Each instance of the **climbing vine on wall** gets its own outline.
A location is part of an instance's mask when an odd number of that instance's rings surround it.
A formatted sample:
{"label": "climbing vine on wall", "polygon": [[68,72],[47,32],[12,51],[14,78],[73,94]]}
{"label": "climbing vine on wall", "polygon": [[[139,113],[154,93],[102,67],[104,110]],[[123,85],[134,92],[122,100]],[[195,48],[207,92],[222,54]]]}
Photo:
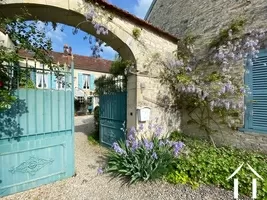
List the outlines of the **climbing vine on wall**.
{"label": "climbing vine on wall", "polygon": [[175,54],[174,58],[164,62],[164,70],[161,76],[161,81],[169,86],[173,99],[174,109],[186,109],[190,119],[186,122],[196,124],[208,134],[212,140],[211,134],[221,129],[221,125],[225,124],[233,129],[237,129],[242,123],[242,115],[245,108],[243,97],[250,92],[248,87],[243,84],[243,68],[240,67],[244,61],[251,62],[256,57],[261,47],[261,43],[264,39],[266,34],[266,30],[253,30],[249,32],[245,32],[245,20],[239,19],[230,24],[227,28],[223,29],[215,39],[211,41],[206,50],[204,56],[198,54],[195,50],[194,44],[196,37],[188,36],[178,41],[178,49]]}

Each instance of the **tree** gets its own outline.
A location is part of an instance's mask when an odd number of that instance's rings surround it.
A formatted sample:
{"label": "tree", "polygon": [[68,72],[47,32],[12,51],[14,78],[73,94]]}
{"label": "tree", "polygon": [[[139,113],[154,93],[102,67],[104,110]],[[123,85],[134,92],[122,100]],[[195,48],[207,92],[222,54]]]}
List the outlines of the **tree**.
{"label": "tree", "polygon": [[116,92],[125,91],[126,90],[127,82],[127,76],[125,72],[126,68],[130,66],[132,62],[130,61],[124,60],[119,56],[117,55],[111,65],[111,67],[109,71],[111,74],[111,76],[105,76],[107,75],[100,76],[97,80],[96,78],[95,83],[96,87],[95,92],[98,96],[99,95],[106,93],[112,93]]}
{"label": "tree", "polygon": [[[33,53],[35,59],[46,65],[51,69],[53,68],[53,59],[50,55],[52,48],[50,39],[46,37],[45,32],[39,29],[37,21],[27,22],[25,21],[24,17],[29,14],[25,11],[24,16],[15,16],[11,19],[3,17],[0,18],[0,28],[4,33],[8,35],[11,40],[15,45],[12,47],[6,47],[0,44],[0,111],[7,108],[17,99],[12,94],[13,80],[11,75],[14,68],[19,62],[21,58],[18,56],[17,52],[22,49],[27,50]],[[20,74],[22,80],[25,79],[25,76],[28,76],[28,72],[24,71]]]}

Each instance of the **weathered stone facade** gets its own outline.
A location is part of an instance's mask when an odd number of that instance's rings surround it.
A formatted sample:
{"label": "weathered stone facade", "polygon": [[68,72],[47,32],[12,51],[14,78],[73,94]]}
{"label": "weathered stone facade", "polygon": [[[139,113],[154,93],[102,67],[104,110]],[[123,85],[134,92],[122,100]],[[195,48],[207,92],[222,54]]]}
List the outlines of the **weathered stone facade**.
{"label": "weathered stone facade", "polygon": [[[203,49],[219,31],[223,27],[230,24],[232,20],[243,18],[247,20],[246,29],[248,31],[255,28],[267,28],[266,21],[267,23],[267,1],[261,0],[252,1],[244,0],[168,0],[156,0],[156,1],[150,13],[147,17],[147,21],[158,27],[175,35],[181,37],[187,34],[191,34],[200,36],[196,43],[196,49]],[[226,127],[222,127],[222,134],[219,132],[213,135],[215,142],[220,145],[231,145],[237,147],[253,149],[263,151],[267,153],[267,138],[266,134],[252,133],[245,133],[231,130]],[[182,114],[181,123],[181,128],[183,132],[196,136],[204,136],[203,131],[202,134],[198,127],[191,125],[187,125],[187,119],[186,114]]]}
{"label": "weathered stone facade", "polygon": [[263,0],[250,1],[246,0],[177,0],[179,1],[171,0],[157,0],[151,12],[148,16],[147,21],[160,28],[177,36],[182,36],[187,33],[191,33],[195,35],[201,35],[203,39],[211,38],[223,25],[227,25],[232,20],[240,17],[244,17],[248,20],[249,28],[262,27],[266,28],[267,8],[267,2]]}

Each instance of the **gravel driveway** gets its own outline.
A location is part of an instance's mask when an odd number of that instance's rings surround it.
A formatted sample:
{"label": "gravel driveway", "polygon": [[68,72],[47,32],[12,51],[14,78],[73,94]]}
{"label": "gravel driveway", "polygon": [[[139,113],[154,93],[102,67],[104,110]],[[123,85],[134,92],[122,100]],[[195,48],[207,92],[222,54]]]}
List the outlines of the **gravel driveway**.
{"label": "gravel driveway", "polygon": [[233,199],[233,192],[207,186],[203,186],[196,190],[192,190],[190,187],[182,185],[173,185],[161,182],[147,183],[140,183],[129,187],[124,185],[117,179],[112,179],[106,175],[97,175],[97,170],[103,161],[103,153],[107,150],[99,146],[89,144],[87,140],[87,134],[92,130],[93,124],[93,116],[86,116],[84,117],[76,117],[75,122],[76,128],[75,139],[76,147],[75,145],[76,176],[68,179],[39,187],[31,190],[6,197],[2,200],[63,200],[67,199],[72,200],[154,200],[222,200],[226,200]]}

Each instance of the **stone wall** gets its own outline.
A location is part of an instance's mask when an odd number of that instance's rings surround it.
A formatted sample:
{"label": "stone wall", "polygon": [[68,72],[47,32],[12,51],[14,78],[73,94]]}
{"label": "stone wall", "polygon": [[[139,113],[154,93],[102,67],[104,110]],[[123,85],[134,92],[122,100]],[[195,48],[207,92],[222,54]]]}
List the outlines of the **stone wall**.
{"label": "stone wall", "polygon": [[[267,0],[261,0],[213,0],[157,0],[147,20],[154,25],[159,27],[179,37],[181,37],[189,33],[200,36],[196,43],[196,48],[201,49],[215,36],[222,27],[229,24],[232,20],[244,17],[247,21],[247,30],[255,28],[267,28],[266,21],[267,23]],[[267,153],[267,134],[251,133],[245,133],[237,131],[234,131],[226,127],[222,127],[222,134],[220,131],[212,136],[213,138],[218,145],[230,145],[235,147],[259,150]],[[182,112],[181,117],[181,130],[187,134],[199,137],[206,137],[203,131],[199,130],[197,126],[187,124],[188,117],[186,113]]]}
{"label": "stone wall", "polygon": [[223,25],[227,25],[232,20],[244,16],[248,20],[249,28],[253,28],[258,27],[267,28],[266,24],[267,14],[267,1],[263,0],[192,0],[157,0],[147,20],[154,25],[159,27],[179,37],[180,37],[187,33],[190,33],[201,36],[200,41],[203,42],[207,42]]}

